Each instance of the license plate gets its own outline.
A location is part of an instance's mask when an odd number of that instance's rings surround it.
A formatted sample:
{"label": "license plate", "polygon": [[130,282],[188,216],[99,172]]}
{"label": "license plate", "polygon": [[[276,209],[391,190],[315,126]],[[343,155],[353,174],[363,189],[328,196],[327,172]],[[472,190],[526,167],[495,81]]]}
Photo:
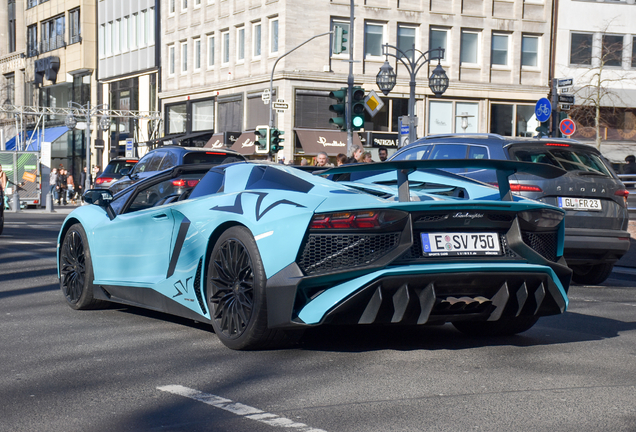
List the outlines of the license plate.
{"label": "license plate", "polygon": [[577,210],[598,211],[602,211],[601,200],[597,199],[582,198],[566,197],[558,197],[558,204],[560,208]]}
{"label": "license plate", "polygon": [[423,252],[424,256],[469,256],[492,255],[501,255],[501,251],[498,233],[489,232],[471,233],[455,233],[421,233]]}

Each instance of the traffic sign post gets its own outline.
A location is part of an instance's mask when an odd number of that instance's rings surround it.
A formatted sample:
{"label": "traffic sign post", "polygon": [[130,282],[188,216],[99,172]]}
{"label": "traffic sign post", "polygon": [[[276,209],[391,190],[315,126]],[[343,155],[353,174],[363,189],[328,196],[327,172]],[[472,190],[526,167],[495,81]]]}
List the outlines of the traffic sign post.
{"label": "traffic sign post", "polygon": [[562,134],[568,137],[568,138],[575,133],[576,129],[576,125],[572,119],[566,118],[561,121],[559,125],[559,128]]}

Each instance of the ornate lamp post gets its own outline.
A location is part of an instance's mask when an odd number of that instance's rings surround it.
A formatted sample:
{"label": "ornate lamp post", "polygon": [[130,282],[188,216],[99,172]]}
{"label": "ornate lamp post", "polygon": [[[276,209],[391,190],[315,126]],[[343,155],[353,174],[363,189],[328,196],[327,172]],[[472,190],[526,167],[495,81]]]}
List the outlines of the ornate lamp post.
{"label": "ornate lamp post", "polygon": [[[438,59],[438,64],[432,73],[429,79],[429,87],[436,97],[440,97],[445,92],[449,85],[449,79],[446,74],[440,63],[445,51],[442,47],[423,52],[417,50],[413,44],[413,48],[405,52],[396,47],[388,44],[383,44],[383,53],[386,59],[379,72],[376,77],[376,83],[385,96],[389,94],[396,84],[397,75],[388,61],[388,56],[394,57],[403,63],[410,75],[410,93],[408,110],[409,122],[409,143],[416,141],[415,118],[415,98],[416,76],[422,66],[428,63],[432,60]],[[396,53],[389,52],[389,49],[393,49]],[[438,54],[435,56],[431,55],[434,52]],[[410,57],[406,54],[410,52]]]}
{"label": "ornate lamp post", "polygon": [[[68,107],[74,110],[65,117],[65,125],[71,130],[75,128],[77,124],[77,120],[75,114],[85,118],[86,122],[86,167],[87,173],[84,188],[84,192],[90,189],[91,183],[90,156],[90,138],[91,132],[90,125],[93,117],[98,117],[101,111],[108,110],[108,104],[103,104],[92,107],[89,101],[85,106],[75,102],[69,101],[68,103]],[[101,117],[98,123],[99,128],[102,130],[108,129],[110,125],[110,117],[107,115],[102,113]]]}

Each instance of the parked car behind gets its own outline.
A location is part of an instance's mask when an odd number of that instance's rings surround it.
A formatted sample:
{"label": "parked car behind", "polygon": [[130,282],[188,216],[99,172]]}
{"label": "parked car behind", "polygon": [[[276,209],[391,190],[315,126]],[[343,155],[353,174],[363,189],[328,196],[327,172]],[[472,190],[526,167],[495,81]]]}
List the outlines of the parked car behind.
{"label": "parked car behind", "polygon": [[[537,139],[505,137],[493,134],[450,134],[428,136],[402,148],[392,156],[390,160],[453,159],[490,159],[513,160],[554,165],[567,170],[567,174],[555,179],[545,179],[527,175],[510,176],[512,192],[514,193],[565,209],[565,244],[564,257],[573,271],[573,281],[584,284],[601,284],[611,273],[614,265],[629,249],[627,197],[629,193],[608,162],[596,148],[570,139]],[[495,185],[497,180],[491,172],[481,170],[448,170]]]}
{"label": "parked car behind", "polygon": [[244,156],[237,152],[228,149],[218,150],[219,149],[212,150],[207,148],[172,146],[166,146],[152,150],[142,157],[136,165],[128,172],[124,169],[122,178],[110,185],[109,189],[114,194],[139,181],[159,172],[177,165],[186,164],[217,164],[228,163],[246,160]]}
{"label": "parked car behind", "polygon": [[127,158],[117,157],[119,158],[112,159],[105,168],[103,172],[95,179],[95,188],[108,188],[123,176],[122,171],[129,172],[132,168],[138,162],[138,158]]}

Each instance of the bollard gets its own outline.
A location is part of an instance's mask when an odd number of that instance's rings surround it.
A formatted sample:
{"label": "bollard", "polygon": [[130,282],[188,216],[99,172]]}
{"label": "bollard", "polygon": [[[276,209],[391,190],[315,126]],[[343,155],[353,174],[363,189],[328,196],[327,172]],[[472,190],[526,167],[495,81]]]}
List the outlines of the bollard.
{"label": "bollard", "polygon": [[18,193],[16,192],[15,192],[12,197],[12,209],[11,211],[16,213],[20,211],[20,198]]}
{"label": "bollard", "polygon": [[54,211],[54,207],[52,195],[49,191],[46,196],[46,212],[50,212],[49,213]]}

